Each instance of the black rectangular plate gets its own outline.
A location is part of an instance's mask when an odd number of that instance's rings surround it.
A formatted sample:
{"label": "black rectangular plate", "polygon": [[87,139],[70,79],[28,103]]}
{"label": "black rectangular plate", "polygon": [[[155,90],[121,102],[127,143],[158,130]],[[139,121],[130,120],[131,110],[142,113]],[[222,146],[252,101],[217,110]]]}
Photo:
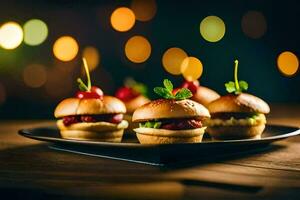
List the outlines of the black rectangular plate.
{"label": "black rectangular plate", "polygon": [[272,142],[300,134],[300,129],[296,127],[273,125],[267,125],[261,139],[228,140],[226,141],[212,141],[208,138],[204,139],[204,141],[200,143],[163,144],[149,144],[147,145],[139,144],[136,138],[132,135],[126,133],[121,143],[100,142],[96,141],[73,140],[61,138],[59,130],[55,127],[44,127],[20,130],[19,134],[25,137],[37,140],[49,142],[51,143],[50,148],[65,151],[87,155],[107,158],[127,161],[155,165],[162,165],[181,162],[189,162],[195,160],[204,160],[214,158],[222,157],[239,153],[243,153],[251,151],[256,151],[265,147]]}

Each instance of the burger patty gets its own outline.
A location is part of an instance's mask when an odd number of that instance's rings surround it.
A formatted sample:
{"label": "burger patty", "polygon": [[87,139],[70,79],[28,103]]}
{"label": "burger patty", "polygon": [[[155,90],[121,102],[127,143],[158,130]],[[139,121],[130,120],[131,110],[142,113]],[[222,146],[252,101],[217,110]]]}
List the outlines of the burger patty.
{"label": "burger patty", "polygon": [[65,126],[69,126],[76,123],[87,122],[87,123],[96,122],[107,122],[116,124],[120,123],[123,119],[123,114],[106,114],[102,115],[81,115],[67,116],[63,117],[63,122]]}
{"label": "burger patty", "polygon": [[241,119],[250,118],[254,116],[254,115],[258,115],[255,113],[235,113],[233,112],[223,113],[219,112],[221,113],[215,113],[211,114],[211,119],[221,119],[225,120],[233,118],[232,117],[236,119]]}
{"label": "burger patty", "polygon": [[200,120],[190,119],[179,119],[177,120],[176,120],[168,122],[163,122],[160,128],[164,129],[173,130],[193,129],[194,129],[203,127],[202,126],[202,124]]}
{"label": "burger patty", "polygon": [[[200,128],[202,127],[202,123],[201,121],[196,119],[191,119],[182,118],[178,119],[162,119],[158,121],[153,121],[145,122],[141,123],[141,127],[152,128],[156,128],[172,130],[180,130],[193,129]],[[157,125],[158,124],[160,125]]]}

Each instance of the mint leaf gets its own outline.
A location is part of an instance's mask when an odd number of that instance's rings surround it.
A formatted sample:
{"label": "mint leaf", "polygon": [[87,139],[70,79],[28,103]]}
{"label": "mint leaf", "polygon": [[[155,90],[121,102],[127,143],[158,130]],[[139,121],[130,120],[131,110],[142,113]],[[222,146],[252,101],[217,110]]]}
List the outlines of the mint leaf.
{"label": "mint leaf", "polygon": [[170,80],[166,79],[164,79],[163,83],[166,89],[171,93],[172,93],[173,89],[173,85]]}
{"label": "mint leaf", "polygon": [[175,98],[173,94],[167,89],[162,87],[155,87],[154,90],[155,93],[160,96],[166,99],[173,99]]}
{"label": "mint leaf", "polygon": [[227,92],[232,93],[236,91],[235,85],[236,84],[232,81],[225,83],[225,87],[227,91]]}
{"label": "mint leaf", "polygon": [[239,81],[240,91],[243,92],[241,91],[246,91],[248,88],[248,83],[245,81]]}
{"label": "mint leaf", "polygon": [[182,88],[176,93],[175,98],[177,100],[181,100],[189,98],[193,96],[192,92],[190,90],[186,88]]}

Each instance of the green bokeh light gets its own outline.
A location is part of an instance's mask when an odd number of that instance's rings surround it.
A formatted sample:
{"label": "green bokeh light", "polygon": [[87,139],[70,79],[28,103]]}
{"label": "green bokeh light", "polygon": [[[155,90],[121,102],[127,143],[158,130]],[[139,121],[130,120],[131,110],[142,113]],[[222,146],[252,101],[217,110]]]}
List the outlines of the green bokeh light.
{"label": "green bokeh light", "polygon": [[23,28],[24,30],[24,42],[28,45],[35,46],[40,44],[44,42],[46,39],[48,35],[48,28],[45,22],[42,21],[38,19],[31,19],[25,23]]}
{"label": "green bokeh light", "polygon": [[208,16],[201,21],[200,26],[200,32],[203,38],[208,41],[211,42],[217,42],[222,39],[225,34],[225,25],[222,19],[216,16]]}

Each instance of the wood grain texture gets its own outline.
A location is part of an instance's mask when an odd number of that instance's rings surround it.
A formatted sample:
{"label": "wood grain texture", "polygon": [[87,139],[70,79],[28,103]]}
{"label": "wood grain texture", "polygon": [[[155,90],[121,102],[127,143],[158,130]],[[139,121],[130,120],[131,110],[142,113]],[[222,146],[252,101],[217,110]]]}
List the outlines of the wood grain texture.
{"label": "wood grain texture", "polygon": [[[179,166],[167,168],[159,168],[151,166],[79,155],[69,153],[53,151],[47,147],[47,143],[36,141],[21,137],[17,133],[18,129],[39,126],[55,125],[53,121],[1,121],[0,126],[0,191],[3,197],[8,195],[17,199],[33,199],[37,198],[50,199],[54,198],[63,199],[171,199],[198,199],[202,198],[217,199],[251,199],[255,198],[264,199],[298,199],[300,194],[300,136],[277,142],[261,153],[243,155],[206,163],[194,163],[184,166]],[[300,126],[300,106],[275,105],[271,107],[269,123],[273,123],[287,125]]]}

